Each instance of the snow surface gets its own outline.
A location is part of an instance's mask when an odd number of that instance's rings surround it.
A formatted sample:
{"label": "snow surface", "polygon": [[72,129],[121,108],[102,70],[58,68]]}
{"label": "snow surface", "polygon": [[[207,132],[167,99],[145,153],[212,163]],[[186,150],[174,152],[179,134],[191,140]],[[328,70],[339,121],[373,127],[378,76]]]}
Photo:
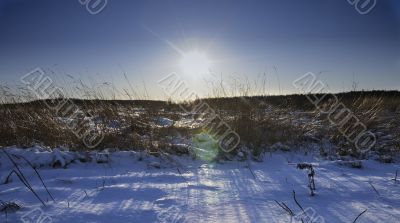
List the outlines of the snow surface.
{"label": "snow surface", "polygon": [[157,125],[161,127],[171,127],[174,123],[174,121],[170,119],[161,117],[162,118],[158,118],[157,121]]}
{"label": "snow surface", "polygon": [[[400,164],[382,164],[375,161],[363,161],[363,168],[355,169],[330,161],[314,158],[303,153],[290,153],[276,152],[265,156],[263,162],[233,161],[218,163],[209,163],[205,161],[193,160],[189,157],[154,157],[138,152],[114,152],[106,153],[108,158],[97,164],[95,157],[91,162],[83,163],[77,161],[69,163],[73,157],[84,157],[71,152],[49,151],[38,149],[19,150],[14,148],[7,150],[12,154],[20,154],[41,167],[39,171],[50,191],[55,198],[56,202],[51,201],[33,170],[25,165],[22,170],[41,197],[45,199],[47,206],[43,207],[28,189],[14,176],[9,184],[0,184],[0,200],[16,202],[24,207],[20,211],[8,214],[8,222],[40,222],[26,220],[35,210],[45,222],[229,222],[299,222],[290,217],[275,201],[283,202],[295,213],[302,213],[293,200],[292,191],[295,190],[297,199],[304,209],[314,211],[314,220],[304,222],[352,222],[363,210],[368,209],[356,222],[400,222],[400,182],[392,180]],[[309,162],[315,164],[317,196],[310,197],[307,185],[307,172],[296,169],[296,163]],[[0,152],[0,174],[2,180],[10,171],[13,165],[8,162],[4,153]],[[51,168],[51,162],[58,160],[64,168]],[[0,222],[5,222],[5,215],[0,215]]]}

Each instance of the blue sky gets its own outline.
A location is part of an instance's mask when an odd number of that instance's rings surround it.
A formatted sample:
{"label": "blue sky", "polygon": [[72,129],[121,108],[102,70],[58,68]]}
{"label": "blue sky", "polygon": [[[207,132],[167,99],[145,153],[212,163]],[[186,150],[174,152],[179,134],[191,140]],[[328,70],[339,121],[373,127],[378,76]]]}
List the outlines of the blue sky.
{"label": "blue sky", "polygon": [[[266,74],[268,93],[272,94],[285,93],[297,93],[291,82],[306,72],[322,73],[320,77],[334,92],[351,89],[353,79],[359,83],[359,89],[400,89],[400,2],[396,0],[378,0],[375,8],[367,15],[360,15],[356,9],[345,0],[198,0],[110,0],[102,12],[96,15],[90,14],[78,0],[0,0],[0,83],[17,84],[20,77],[35,67],[41,67],[58,80],[64,80],[67,74],[91,83],[111,82],[119,89],[128,88],[123,73],[125,72],[132,85],[140,91],[144,82],[151,98],[162,98],[162,92],[156,81],[175,71],[200,95],[206,95],[211,91],[205,81],[215,78],[208,74],[183,74],[179,66],[182,52],[200,51],[211,60],[210,70],[227,81],[239,77],[257,81],[260,75]],[[64,85],[69,81],[60,81],[59,85]]]}

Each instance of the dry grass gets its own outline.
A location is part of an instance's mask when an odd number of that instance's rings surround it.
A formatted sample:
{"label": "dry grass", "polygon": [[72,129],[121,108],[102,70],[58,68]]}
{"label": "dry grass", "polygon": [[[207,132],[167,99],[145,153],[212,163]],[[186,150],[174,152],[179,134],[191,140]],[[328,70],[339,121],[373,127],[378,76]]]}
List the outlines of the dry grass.
{"label": "dry grass", "polygon": [[[213,90],[219,94],[212,98],[202,99],[202,102],[207,103],[240,137],[242,145],[250,148],[254,156],[259,156],[274,144],[280,142],[294,147],[308,140],[310,134],[322,142],[325,138],[338,146],[338,155],[347,155],[360,156],[356,149],[346,141],[339,131],[326,120],[326,116],[313,112],[315,108],[305,95],[271,96],[249,96],[251,84],[236,86],[236,90],[225,89],[220,83],[220,90]],[[155,126],[155,121],[160,117],[165,117],[176,121],[182,118],[182,110],[178,104],[170,101],[130,100],[111,100],[104,95],[118,95],[96,90],[82,83],[75,88],[83,99],[71,99],[71,103],[77,106],[87,117],[89,113],[96,121],[96,126],[104,132],[104,140],[98,145],[97,149],[108,148],[114,148],[172,152],[171,140],[177,136],[189,138],[203,129],[194,129],[174,126],[161,128]],[[0,146],[9,146],[30,147],[36,144],[52,147],[68,147],[74,149],[84,149],[86,145],[61,121],[63,117],[45,105],[51,101],[31,101],[35,97],[27,90],[19,87],[15,90],[2,86],[0,90]],[[391,142],[390,146],[375,148],[379,153],[392,155],[400,151],[400,92],[371,91],[373,92],[355,92],[343,93],[335,95],[372,131],[385,133],[377,139]],[[190,111],[198,102],[194,101],[180,104]],[[229,92],[239,91],[242,97],[230,97]],[[311,118],[304,115],[293,115],[298,111],[309,114],[315,114]],[[128,91],[124,90],[125,94],[133,99],[137,98],[137,93],[130,95]],[[301,124],[296,123],[301,118],[309,118]],[[51,102],[55,103],[64,99],[60,98]],[[195,119],[201,114],[194,114]]]}

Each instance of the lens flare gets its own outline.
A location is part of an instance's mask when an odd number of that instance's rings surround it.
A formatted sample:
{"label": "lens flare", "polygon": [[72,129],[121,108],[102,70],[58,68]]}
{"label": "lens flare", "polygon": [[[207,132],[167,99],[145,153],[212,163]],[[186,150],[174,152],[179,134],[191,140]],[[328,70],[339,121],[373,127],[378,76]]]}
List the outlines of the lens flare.
{"label": "lens flare", "polygon": [[213,138],[213,137],[206,133],[195,134],[192,140],[193,145],[196,156],[203,160],[208,161],[210,162],[214,160],[218,155],[219,148],[218,141]]}

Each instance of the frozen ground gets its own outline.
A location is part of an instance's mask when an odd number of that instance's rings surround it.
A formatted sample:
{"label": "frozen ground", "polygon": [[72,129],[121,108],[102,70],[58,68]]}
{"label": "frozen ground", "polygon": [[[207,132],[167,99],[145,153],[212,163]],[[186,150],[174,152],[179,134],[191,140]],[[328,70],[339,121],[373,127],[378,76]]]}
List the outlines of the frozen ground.
{"label": "frozen ground", "polygon": [[[362,170],[339,165],[333,161],[320,160],[297,153],[284,153],[278,152],[267,155],[261,163],[235,161],[213,164],[202,161],[194,161],[188,157],[172,157],[175,161],[145,156],[141,160],[136,152],[115,152],[110,155],[109,163],[72,163],[65,168],[41,167],[39,171],[57,202],[51,201],[33,171],[27,165],[22,169],[35,189],[47,201],[47,207],[43,207],[37,199],[14,176],[11,183],[0,185],[0,199],[4,201],[14,201],[23,206],[22,210],[8,214],[8,222],[39,222],[40,218],[46,222],[230,222],[291,222],[291,217],[274,201],[283,202],[296,214],[302,213],[293,200],[292,191],[295,190],[297,199],[301,205],[314,220],[305,222],[351,222],[363,211],[368,210],[356,222],[400,222],[400,183],[393,180],[395,171],[400,168],[399,164],[382,164],[375,161],[364,161]],[[310,198],[307,186],[307,172],[296,169],[295,164],[301,162],[312,162],[315,166],[317,195]],[[9,173],[11,164],[6,161],[4,154],[0,152],[0,171],[2,179]],[[24,152],[34,163],[42,163],[46,162],[45,154]],[[5,222],[5,214],[1,213],[0,222]]]}

